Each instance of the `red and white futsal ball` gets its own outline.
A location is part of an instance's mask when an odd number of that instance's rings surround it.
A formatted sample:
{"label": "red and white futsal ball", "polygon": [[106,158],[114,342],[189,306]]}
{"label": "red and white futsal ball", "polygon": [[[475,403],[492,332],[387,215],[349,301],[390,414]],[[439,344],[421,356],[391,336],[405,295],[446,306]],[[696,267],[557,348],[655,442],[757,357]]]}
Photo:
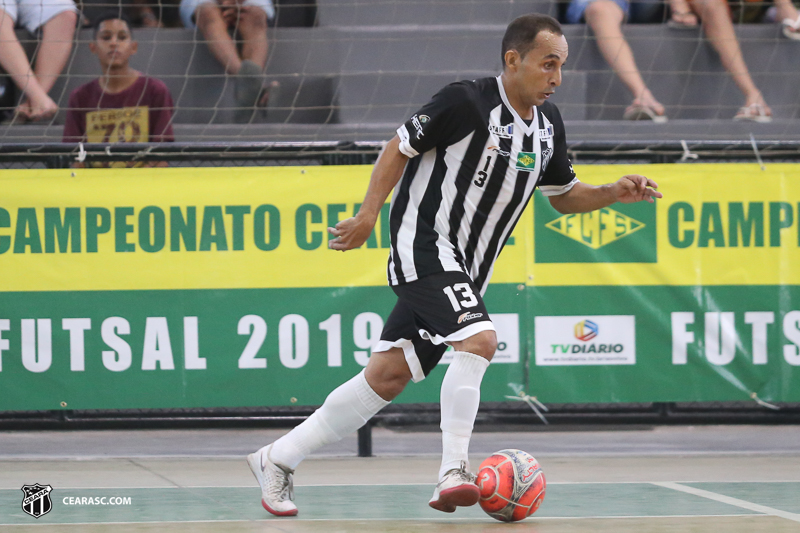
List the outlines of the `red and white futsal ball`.
{"label": "red and white futsal ball", "polygon": [[499,521],[510,522],[519,521],[533,514],[539,507],[545,496],[546,480],[541,468],[536,459],[526,452],[515,449],[507,449],[496,452],[481,463],[476,482],[480,490],[480,506],[488,514]]}

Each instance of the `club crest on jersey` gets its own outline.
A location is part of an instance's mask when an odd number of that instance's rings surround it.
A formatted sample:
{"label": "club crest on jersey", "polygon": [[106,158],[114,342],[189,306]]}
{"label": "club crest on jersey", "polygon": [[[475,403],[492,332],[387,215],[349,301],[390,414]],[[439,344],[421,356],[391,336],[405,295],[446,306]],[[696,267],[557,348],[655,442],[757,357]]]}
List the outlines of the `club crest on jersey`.
{"label": "club crest on jersey", "polygon": [[513,134],[513,124],[509,124],[501,126],[496,126],[489,123],[488,128],[489,132],[496,135],[501,138],[512,138]]}
{"label": "club crest on jersey", "polygon": [[532,152],[526,152],[520,151],[517,155],[516,170],[533,170],[536,165],[536,153]]}
{"label": "club crest on jersey", "polygon": [[50,492],[54,489],[49,485],[41,485],[37,483],[33,485],[24,485],[21,489],[24,494],[22,505],[22,510],[37,519],[46,514],[52,509],[52,502],[50,498]]}
{"label": "club crest on jersey", "polygon": [[538,130],[538,135],[540,140],[543,140],[552,139],[554,135],[554,130],[552,125],[548,125],[545,129],[542,129]]}
{"label": "club crest on jersey", "polygon": [[553,154],[553,149],[548,147],[542,150],[542,166],[541,170],[543,173],[546,169],[550,161]]}

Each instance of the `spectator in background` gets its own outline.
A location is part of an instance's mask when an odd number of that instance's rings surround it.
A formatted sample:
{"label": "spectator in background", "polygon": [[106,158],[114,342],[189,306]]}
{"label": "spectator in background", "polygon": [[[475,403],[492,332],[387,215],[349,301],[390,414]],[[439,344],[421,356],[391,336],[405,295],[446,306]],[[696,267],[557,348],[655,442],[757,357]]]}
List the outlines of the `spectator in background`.
{"label": "spectator in background", "polygon": [[100,77],[75,89],[71,94],[63,135],[63,142],[94,142],[105,143],[128,142],[174,142],[172,119],[173,100],[167,87],[162,81],[144,75],[129,65],[129,60],[137,52],[137,42],[133,40],[129,21],[116,13],[111,13],[99,18],[94,30],[94,39],[89,48],[98,58],[103,73]]}
{"label": "spectator in background", "polygon": [[166,4],[155,0],[81,0],[81,14],[84,20],[84,26],[96,27],[99,19],[112,12],[131,21],[132,27],[157,28],[163,26],[159,15]]}
{"label": "spectator in background", "polygon": [[178,0],[80,0],[81,12],[84,19],[84,26],[96,27],[96,22],[99,18],[111,12],[126,16],[132,23],[132,28],[145,27],[149,28],[164,27],[181,27],[178,12]]}
{"label": "spectator in background", "polygon": [[[633,53],[624,36],[621,27],[632,8],[628,0],[573,0],[567,11],[566,18],[568,23],[578,23],[584,20],[594,32],[601,54],[634,96],[633,103],[624,111],[623,118],[627,120],[651,120],[662,123],[667,120],[664,107],[653,95],[642,78],[634,59]],[[703,28],[707,37],[720,56],[721,61],[745,96],[745,105],[734,115],[734,120],[749,120],[768,123],[771,119],[771,111],[749,74],[734,32],[727,5],[725,0],[670,0],[672,15],[670,26],[690,27],[694,15],[694,28],[699,24],[697,17],[703,21]]]}
{"label": "spectator in background", "polygon": [[[0,0],[0,64],[23,94],[24,98],[15,111],[17,116],[24,120],[41,120],[54,116],[58,110],[58,106],[48,94],[64,67],[70,55],[77,19],[77,10],[72,0]],[[17,38],[14,29],[16,22],[34,35],[41,28],[41,40],[38,46],[36,63],[33,69],[21,44]]]}
{"label": "spectator in background", "polygon": [[746,65],[734,29],[727,0],[670,0],[673,27],[682,26],[696,27],[700,22],[707,38],[718,53],[723,66],[731,75],[735,83],[745,97],[745,104],[735,115],[733,120],[749,120],[759,122],[770,122],[772,113],[750,75]]}
{"label": "spectator in background", "polygon": [[566,15],[567,22],[574,24],[584,21],[589,25],[595,35],[598,48],[604,58],[634,96],[632,103],[623,113],[623,120],[651,120],[655,122],[666,122],[665,108],[654,96],[645,83],[635,62],[633,53],[622,32],[622,25],[626,20],[637,23],[658,21],[662,11],[658,10],[660,2],[636,2],[632,4],[627,0],[573,0],[569,6]]}
{"label": "spectator in background", "polygon": [[[268,52],[267,29],[267,19],[274,17],[274,7],[271,0],[181,0],[180,9],[181,18],[187,28],[199,28],[213,55],[223,66],[227,75],[235,75],[235,99],[239,109],[236,114],[236,122],[248,122],[253,114],[254,106],[266,106],[270,91],[276,88],[277,84],[273,83],[268,89],[264,89],[264,72]],[[229,31],[240,34],[242,42],[240,55],[236,45]]]}
{"label": "spectator in background", "polygon": [[800,13],[791,0],[774,0],[775,15],[777,20],[781,22],[782,32],[784,36],[792,40],[800,40]]}
{"label": "spectator in background", "polygon": [[[728,0],[731,11],[732,20],[737,23],[779,22],[782,27],[782,32],[784,36],[792,40],[800,40],[800,14],[791,0],[772,0],[772,2],[759,0]],[[695,16],[694,18],[687,21],[697,27],[697,20]]]}

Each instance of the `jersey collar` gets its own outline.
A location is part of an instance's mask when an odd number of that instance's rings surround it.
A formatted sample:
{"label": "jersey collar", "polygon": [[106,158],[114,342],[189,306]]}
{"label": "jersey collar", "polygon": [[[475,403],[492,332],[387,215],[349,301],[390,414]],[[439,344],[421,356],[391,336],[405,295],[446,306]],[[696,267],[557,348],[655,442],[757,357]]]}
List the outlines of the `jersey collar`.
{"label": "jersey collar", "polygon": [[526,136],[533,135],[534,131],[538,128],[537,113],[538,113],[537,106],[533,106],[533,119],[529,125],[521,118],[513,107],[509,102],[505,91],[501,77],[503,75],[498,75],[496,78],[500,95],[503,103],[510,111],[519,127],[524,131]]}

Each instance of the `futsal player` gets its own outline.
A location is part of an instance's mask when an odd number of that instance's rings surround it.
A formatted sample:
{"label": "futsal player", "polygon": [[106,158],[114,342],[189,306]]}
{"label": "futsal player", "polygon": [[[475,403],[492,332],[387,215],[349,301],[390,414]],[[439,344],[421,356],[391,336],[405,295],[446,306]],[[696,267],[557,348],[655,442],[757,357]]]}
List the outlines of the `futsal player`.
{"label": "futsal player", "polygon": [[551,17],[534,14],[519,17],[509,25],[502,42],[503,71],[499,77],[453,83],[443,88],[400,128],[384,149],[375,165],[364,201],[357,215],[330,228],[332,249],[344,251],[361,246],[369,236],[387,197],[393,189],[390,213],[391,248],[387,271],[388,281],[398,298],[365,370],[333,391],[315,413],[285,436],[249,455],[247,460],[262,489],[262,506],[275,515],[297,515],[292,492],[292,472],[308,454],[357,430],[398,395],[410,381],[422,381],[438,363],[449,344],[454,349],[453,360],[445,374],[441,390],[442,461],[430,507],[446,512],[477,503],[480,494],[469,468],[468,447],[479,404],[481,380],[498,345],[495,330],[482,299],[496,259],[537,186],[560,213],[588,212],[619,202],[629,203],[661,197],[655,182],[641,175],[628,175],[611,184],[596,187],[578,181],[568,158],[563,121],[556,106],[547,101],[561,83],[561,70],[569,51],[559,23]]}

